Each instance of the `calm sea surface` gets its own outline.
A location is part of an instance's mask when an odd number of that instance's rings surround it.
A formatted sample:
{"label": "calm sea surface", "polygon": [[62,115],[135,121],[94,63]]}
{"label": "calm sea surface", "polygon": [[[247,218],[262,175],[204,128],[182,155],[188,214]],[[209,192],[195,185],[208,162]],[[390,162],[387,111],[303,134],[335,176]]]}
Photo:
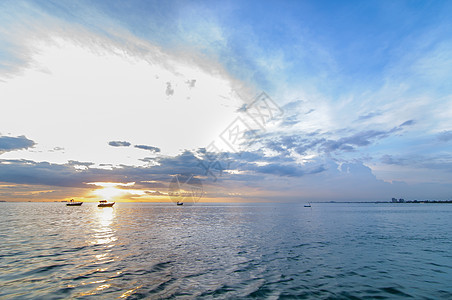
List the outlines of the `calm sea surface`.
{"label": "calm sea surface", "polygon": [[99,208],[94,204],[86,203],[80,207],[67,207],[62,203],[0,203],[0,299],[57,299],[68,298],[133,299],[188,298],[347,299],[391,299],[404,298],[427,299],[452,299],[452,204],[313,204],[311,209],[299,204],[197,204],[193,206],[181,206],[162,204],[117,203],[114,208]]}

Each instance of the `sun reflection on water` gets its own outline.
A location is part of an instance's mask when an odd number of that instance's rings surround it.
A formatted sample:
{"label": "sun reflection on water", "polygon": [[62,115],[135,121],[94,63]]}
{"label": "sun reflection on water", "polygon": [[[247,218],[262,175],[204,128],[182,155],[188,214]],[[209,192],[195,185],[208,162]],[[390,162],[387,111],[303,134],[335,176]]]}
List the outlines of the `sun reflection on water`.
{"label": "sun reflection on water", "polygon": [[136,291],[142,287],[142,285],[135,287],[129,290],[128,290],[122,294],[119,298],[127,298],[136,292]]}
{"label": "sun reflection on water", "polygon": [[[94,232],[92,241],[89,243],[97,245],[102,245],[106,248],[110,248],[115,246],[114,242],[118,241],[117,240],[114,227],[112,225],[116,215],[115,209],[107,207],[108,208],[96,208],[95,216],[97,221],[94,227]],[[95,256],[100,260],[104,260],[105,253]]]}
{"label": "sun reflection on water", "polygon": [[96,209],[96,213],[99,224],[105,227],[110,226],[112,223],[115,216],[115,212],[114,208],[110,207],[103,207],[105,208],[100,208]]}
{"label": "sun reflection on water", "polygon": [[[113,250],[117,240],[115,224],[116,212],[114,208],[109,207],[103,208],[93,207],[93,221],[91,228],[92,233],[88,243],[95,248],[90,260],[90,265],[97,267],[88,271],[90,275],[97,273],[100,278],[99,280],[82,282],[80,286],[89,286],[96,285],[89,290],[79,293],[78,296],[84,296],[95,295],[111,287],[111,283],[112,279],[109,270],[112,266],[111,263],[115,262],[117,257],[115,257]],[[87,274],[79,274],[83,276]]]}

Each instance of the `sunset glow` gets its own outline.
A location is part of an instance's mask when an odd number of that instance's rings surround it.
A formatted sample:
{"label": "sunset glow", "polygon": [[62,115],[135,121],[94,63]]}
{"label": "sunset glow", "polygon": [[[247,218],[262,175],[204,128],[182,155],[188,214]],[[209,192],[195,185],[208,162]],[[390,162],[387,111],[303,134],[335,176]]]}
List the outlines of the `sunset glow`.
{"label": "sunset glow", "polygon": [[248,202],[287,201],[379,201],[393,198],[446,200],[450,198],[452,87],[452,75],[450,18],[433,17],[447,11],[443,2],[424,6],[402,1],[389,7],[384,3],[367,3],[356,7],[350,3],[337,4],[345,11],[353,11],[349,18],[337,18],[336,11],[325,2],[266,3],[263,11],[253,1],[244,3],[175,2],[130,4],[96,1],[92,3],[65,1],[6,1],[0,5],[0,201],[62,201],[75,198],[85,201],[171,201],[168,192],[174,177],[189,174],[203,183],[202,201]]}

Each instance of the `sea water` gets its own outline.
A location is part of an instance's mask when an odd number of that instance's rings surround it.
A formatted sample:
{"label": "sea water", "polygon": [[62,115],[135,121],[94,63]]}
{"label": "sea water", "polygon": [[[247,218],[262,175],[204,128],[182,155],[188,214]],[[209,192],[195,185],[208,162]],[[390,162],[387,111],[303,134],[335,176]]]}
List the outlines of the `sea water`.
{"label": "sea water", "polygon": [[118,203],[112,208],[98,208],[95,204],[85,203],[80,207],[68,207],[63,203],[0,203],[0,299],[43,299],[88,298],[111,299],[212,298],[227,299],[248,298],[271,299],[395,299],[399,298],[452,299],[452,204],[325,204],[315,203],[309,208],[299,204],[206,204],[198,203],[192,206],[177,206],[173,204]]}

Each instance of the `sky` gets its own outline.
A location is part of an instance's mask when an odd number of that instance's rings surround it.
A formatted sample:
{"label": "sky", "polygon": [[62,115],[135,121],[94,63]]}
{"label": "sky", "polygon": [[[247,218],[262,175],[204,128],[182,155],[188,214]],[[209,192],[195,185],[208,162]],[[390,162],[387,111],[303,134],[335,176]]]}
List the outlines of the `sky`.
{"label": "sky", "polygon": [[409,200],[452,200],[452,3],[448,1],[67,1],[35,1],[5,0],[0,2],[0,201],[59,201],[73,199],[85,201],[177,201],[244,202],[388,201],[393,197]]}

